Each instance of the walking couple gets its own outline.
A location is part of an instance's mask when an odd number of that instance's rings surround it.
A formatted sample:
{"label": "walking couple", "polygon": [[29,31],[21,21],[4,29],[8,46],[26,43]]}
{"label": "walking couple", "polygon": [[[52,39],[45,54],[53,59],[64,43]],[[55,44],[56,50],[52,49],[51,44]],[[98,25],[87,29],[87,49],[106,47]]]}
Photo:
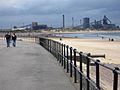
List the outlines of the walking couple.
{"label": "walking couple", "polygon": [[11,40],[12,42],[13,47],[17,46],[16,45],[16,41],[17,37],[14,32],[11,36],[11,33],[7,33],[5,36],[7,45],[7,47],[10,47]]}

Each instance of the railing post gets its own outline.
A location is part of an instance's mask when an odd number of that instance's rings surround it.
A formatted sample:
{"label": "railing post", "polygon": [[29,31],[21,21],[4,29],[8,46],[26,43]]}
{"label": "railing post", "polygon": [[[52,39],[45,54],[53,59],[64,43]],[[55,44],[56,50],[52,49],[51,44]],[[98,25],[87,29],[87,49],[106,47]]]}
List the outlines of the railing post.
{"label": "railing post", "polygon": [[63,43],[62,46],[62,59],[61,64],[63,67]]}
{"label": "railing post", "polygon": [[64,69],[66,69],[66,58],[65,54],[66,56],[66,50],[65,52],[66,48],[65,50],[66,46],[64,43]]}
{"label": "railing post", "polygon": [[53,47],[54,43],[52,39],[51,42],[51,51],[54,56],[53,50],[55,49]]}
{"label": "railing post", "polygon": [[53,40],[51,40],[51,52],[53,55]]}
{"label": "railing post", "polygon": [[76,62],[76,49],[74,49],[74,83],[77,83],[77,75],[76,70],[77,72],[76,67],[77,67]]}
{"label": "railing post", "polygon": [[49,52],[51,47],[50,45],[50,42],[51,40],[49,38]]}
{"label": "railing post", "polygon": [[57,59],[57,46],[56,48],[57,45],[55,40],[54,44],[55,42],[55,56]]}
{"label": "railing post", "polygon": [[54,47],[53,45],[54,49],[54,55],[56,58],[56,42],[54,40]]}
{"label": "railing post", "polygon": [[113,86],[113,90],[117,90],[118,88],[118,72],[117,74],[116,70],[120,70],[118,67],[114,67],[116,68],[113,70],[114,77]]}
{"label": "railing post", "polygon": [[48,39],[48,51],[51,51],[49,50],[50,48],[50,39]]}
{"label": "railing post", "polygon": [[42,45],[42,41],[40,37],[39,40],[41,47]]}
{"label": "railing post", "polygon": [[96,63],[96,87],[100,89],[100,79],[99,66],[100,60],[96,60],[95,65]]}
{"label": "railing post", "polygon": [[57,61],[59,58],[59,43],[57,41]]}
{"label": "railing post", "polygon": [[46,48],[48,51],[48,38],[46,41]]}
{"label": "railing post", "polygon": [[58,58],[58,44],[57,43],[59,42],[56,42],[56,58]]}
{"label": "railing post", "polygon": [[48,52],[49,50],[49,38],[48,40]]}
{"label": "railing post", "polygon": [[53,52],[54,57],[55,55],[55,45],[54,41],[52,41],[53,43],[53,47],[52,45],[53,51],[52,49]]}
{"label": "railing post", "polygon": [[[90,60],[88,56],[90,56],[90,52],[87,56],[87,68],[86,66],[87,70],[87,79],[88,79],[90,79]],[[89,90],[89,85],[90,87],[89,82],[89,81],[87,80],[87,90]]]}
{"label": "railing post", "polygon": [[39,39],[39,45],[41,45],[40,40],[40,36]]}
{"label": "railing post", "polygon": [[70,77],[72,77],[72,47],[70,47]]}
{"label": "railing post", "polygon": [[59,42],[57,42],[57,61],[59,61]]}
{"label": "railing post", "polygon": [[48,47],[48,40],[47,39],[45,40],[46,50]]}
{"label": "railing post", "polygon": [[61,43],[59,43],[59,63],[61,63]]}
{"label": "railing post", "polygon": [[80,59],[79,58],[80,64],[80,90],[82,90],[82,72],[83,74],[82,67],[82,52],[79,53]]}
{"label": "railing post", "polygon": [[51,39],[50,41],[50,53],[51,51]]}
{"label": "railing post", "polygon": [[47,51],[47,46],[48,42],[47,44],[47,39],[45,39],[45,46]]}
{"label": "railing post", "polygon": [[42,42],[45,49],[46,47],[45,48],[46,44],[45,46],[45,40],[46,39],[42,38]]}
{"label": "railing post", "polygon": [[66,48],[67,46],[67,73],[69,73],[69,57],[68,54],[69,56],[69,51],[68,50],[69,46],[67,44]]}

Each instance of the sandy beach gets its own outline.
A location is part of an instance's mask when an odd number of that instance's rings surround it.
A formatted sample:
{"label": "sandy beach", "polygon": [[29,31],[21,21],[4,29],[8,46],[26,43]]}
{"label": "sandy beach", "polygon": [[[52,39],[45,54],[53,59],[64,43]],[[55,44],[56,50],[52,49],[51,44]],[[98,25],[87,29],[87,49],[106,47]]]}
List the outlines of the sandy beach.
{"label": "sandy beach", "polygon": [[60,42],[70,46],[76,49],[78,50],[76,51],[81,51],[86,53],[90,53],[94,55],[100,55],[98,54],[102,55],[105,54],[105,58],[100,58],[100,60],[102,63],[117,64],[117,65],[120,64],[120,59],[119,61],[120,57],[120,54],[119,56],[120,52],[120,42],[118,41],[112,41],[112,42],[107,39],[87,39],[71,38],[62,38],[62,41],[59,40],[59,38],[51,38],[53,39]]}
{"label": "sandy beach", "polygon": [[[52,39],[60,42],[70,46],[70,47],[74,47],[73,48],[78,50],[76,51],[81,51],[85,53],[91,53],[93,55],[100,55],[98,54],[102,55],[105,54],[105,58],[96,58],[100,60],[100,62],[110,66],[110,67],[114,68],[115,67],[119,67],[120,69],[120,54],[119,56],[120,52],[120,41],[110,41],[107,39],[87,39],[71,38],[62,38],[62,41],[59,40],[59,38],[50,38]],[[113,81],[112,71],[109,70],[102,67],[100,67],[100,74],[101,82],[100,80],[101,86],[104,90],[112,90],[112,79]],[[95,70],[94,65],[92,68],[92,65],[90,70],[91,72],[91,77],[94,81],[95,79]],[[85,67],[83,71],[86,72],[86,71]],[[119,83],[120,81],[120,77],[119,79]],[[120,85],[120,83],[118,85],[119,87]]]}

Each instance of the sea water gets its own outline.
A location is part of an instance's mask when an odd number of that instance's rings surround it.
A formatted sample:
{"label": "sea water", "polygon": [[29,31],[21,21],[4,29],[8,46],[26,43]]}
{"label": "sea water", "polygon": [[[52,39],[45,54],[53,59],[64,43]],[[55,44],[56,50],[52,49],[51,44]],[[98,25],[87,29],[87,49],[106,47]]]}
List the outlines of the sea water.
{"label": "sea water", "polygon": [[92,32],[78,33],[69,33],[65,34],[65,33],[60,34],[56,34],[56,36],[66,37],[79,38],[91,38],[89,39],[94,38],[111,38],[109,39],[113,38],[111,39],[116,39],[120,40],[120,32],[118,31],[119,32],[115,31],[116,32],[110,31],[112,32],[108,31],[104,31],[106,32]]}

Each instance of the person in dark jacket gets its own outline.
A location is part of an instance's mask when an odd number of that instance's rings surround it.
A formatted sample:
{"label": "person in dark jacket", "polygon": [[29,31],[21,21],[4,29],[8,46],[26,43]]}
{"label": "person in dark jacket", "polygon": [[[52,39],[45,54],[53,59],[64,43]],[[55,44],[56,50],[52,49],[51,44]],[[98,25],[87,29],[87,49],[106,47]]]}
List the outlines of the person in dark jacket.
{"label": "person in dark jacket", "polygon": [[11,37],[10,33],[8,33],[5,35],[7,46],[8,47],[10,47],[10,43]]}
{"label": "person in dark jacket", "polygon": [[12,37],[12,41],[14,48],[16,45],[17,35],[16,37],[15,33],[13,33]]}

